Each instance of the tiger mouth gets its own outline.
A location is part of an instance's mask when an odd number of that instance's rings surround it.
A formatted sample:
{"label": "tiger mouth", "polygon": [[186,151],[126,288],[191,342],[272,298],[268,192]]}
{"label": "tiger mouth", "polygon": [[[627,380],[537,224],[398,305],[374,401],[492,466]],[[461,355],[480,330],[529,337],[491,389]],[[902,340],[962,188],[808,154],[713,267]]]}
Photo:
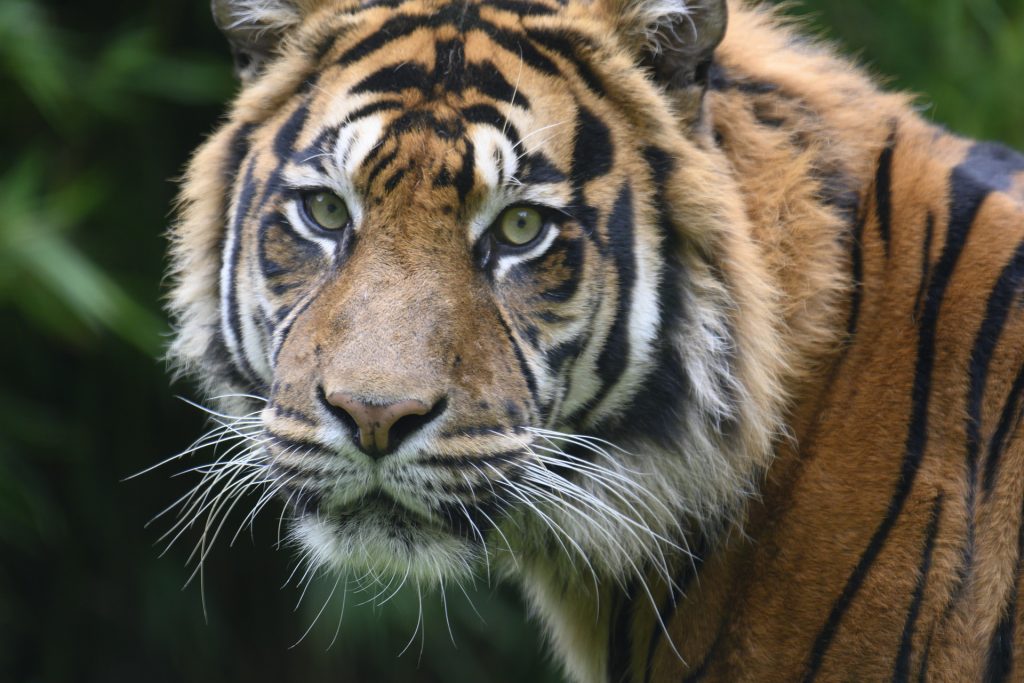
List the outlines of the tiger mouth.
{"label": "tiger mouth", "polygon": [[471,527],[463,518],[449,514],[443,510],[437,512],[416,509],[378,489],[342,503],[333,502],[323,495],[315,492],[307,492],[292,497],[290,503],[297,517],[311,519],[327,523],[340,535],[357,531],[362,532],[368,529],[377,529],[391,537],[400,537],[423,533],[441,533],[466,539],[471,538]]}

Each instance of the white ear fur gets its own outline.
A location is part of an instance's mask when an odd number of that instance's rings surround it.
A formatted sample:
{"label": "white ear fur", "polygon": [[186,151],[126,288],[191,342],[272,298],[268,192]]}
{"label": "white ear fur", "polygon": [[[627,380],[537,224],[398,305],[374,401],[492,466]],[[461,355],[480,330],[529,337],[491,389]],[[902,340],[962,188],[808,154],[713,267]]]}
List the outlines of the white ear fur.
{"label": "white ear fur", "polygon": [[251,79],[260,71],[264,63],[272,56],[284,33],[301,21],[303,14],[300,4],[291,0],[211,0],[211,8],[215,24],[228,38],[235,61],[236,73],[243,81]]}
{"label": "white ear fur", "polygon": [[696,85],[702,87],[714,51],[724,36],[728,13],[726,0],[607,0],[614,18],[632,46],[640,51],[641,60],[652,68],[657,79],[669,88],[681,89]]}

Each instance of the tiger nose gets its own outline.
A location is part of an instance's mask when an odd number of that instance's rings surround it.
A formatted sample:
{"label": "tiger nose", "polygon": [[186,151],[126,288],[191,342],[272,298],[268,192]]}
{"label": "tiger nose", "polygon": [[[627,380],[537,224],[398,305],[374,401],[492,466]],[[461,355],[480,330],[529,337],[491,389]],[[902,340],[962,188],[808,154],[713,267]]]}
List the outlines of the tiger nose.
{"label": "tiger nose", "polygon": [[396,448],[407,437],[428,423],[442,411],[444,400],[436,401],[432,405],[416,399],[408,399],[386,404],[372,403],[351,394],[340,391],[332,391],[326,395],[327,403],[341,411],[345,415],[339,415],[343,420],[346,415],[358,431],[358,442],[361,450],[375,458],[385,455]]}

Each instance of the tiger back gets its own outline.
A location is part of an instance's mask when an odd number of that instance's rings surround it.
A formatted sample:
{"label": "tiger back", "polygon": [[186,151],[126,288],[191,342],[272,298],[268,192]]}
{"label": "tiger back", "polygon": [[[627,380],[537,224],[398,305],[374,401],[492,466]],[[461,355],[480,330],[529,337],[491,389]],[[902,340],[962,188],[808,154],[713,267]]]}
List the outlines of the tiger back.
{"label": "tiger back", "polygon": [[1018,594],[1024,550],[1024,157],[998,145],[961,139],[921,119],[906,96],[882,91],[858,69],[795,32],[768,9],[723,1],[381,0],[367,2],[222,0],[214,3],[215,18],[232,42],[242,86],[225,122],[197,152],[186,175],[172,243],[173,360],[231,415],[260,417],[255,436],[206,480],[237,495],[251,482],[284,501],[293,540],[311,567],[436,587],[486,570],[520,585],[567,675],[577,681],[1014,680],[1021,678]]}

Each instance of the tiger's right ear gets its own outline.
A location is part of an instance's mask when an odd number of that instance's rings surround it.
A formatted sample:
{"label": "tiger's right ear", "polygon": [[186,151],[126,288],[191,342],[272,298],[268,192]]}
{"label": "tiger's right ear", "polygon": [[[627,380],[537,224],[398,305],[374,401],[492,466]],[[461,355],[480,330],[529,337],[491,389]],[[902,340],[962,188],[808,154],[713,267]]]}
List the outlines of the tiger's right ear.
{"label": "tiger's right ear", "polygon": [[724,38],[728,19],[728,0],[594,0],[598,10],[608,18],[642,65],[648,68],[654,80],[664,87],[680,105],[680,113],[684,120],[691,124],[700,120],[700,110],[716,48]]}
{"label": "tiger's right ear", "polygon": [[215,25],[224,33],[230,44],[235,64],[235,73],[244,83],[259,74],[266,62],[271,58],[286,32],[301,22],[306,4],[310,6],[309,0],[211,0],[211,7]]}

